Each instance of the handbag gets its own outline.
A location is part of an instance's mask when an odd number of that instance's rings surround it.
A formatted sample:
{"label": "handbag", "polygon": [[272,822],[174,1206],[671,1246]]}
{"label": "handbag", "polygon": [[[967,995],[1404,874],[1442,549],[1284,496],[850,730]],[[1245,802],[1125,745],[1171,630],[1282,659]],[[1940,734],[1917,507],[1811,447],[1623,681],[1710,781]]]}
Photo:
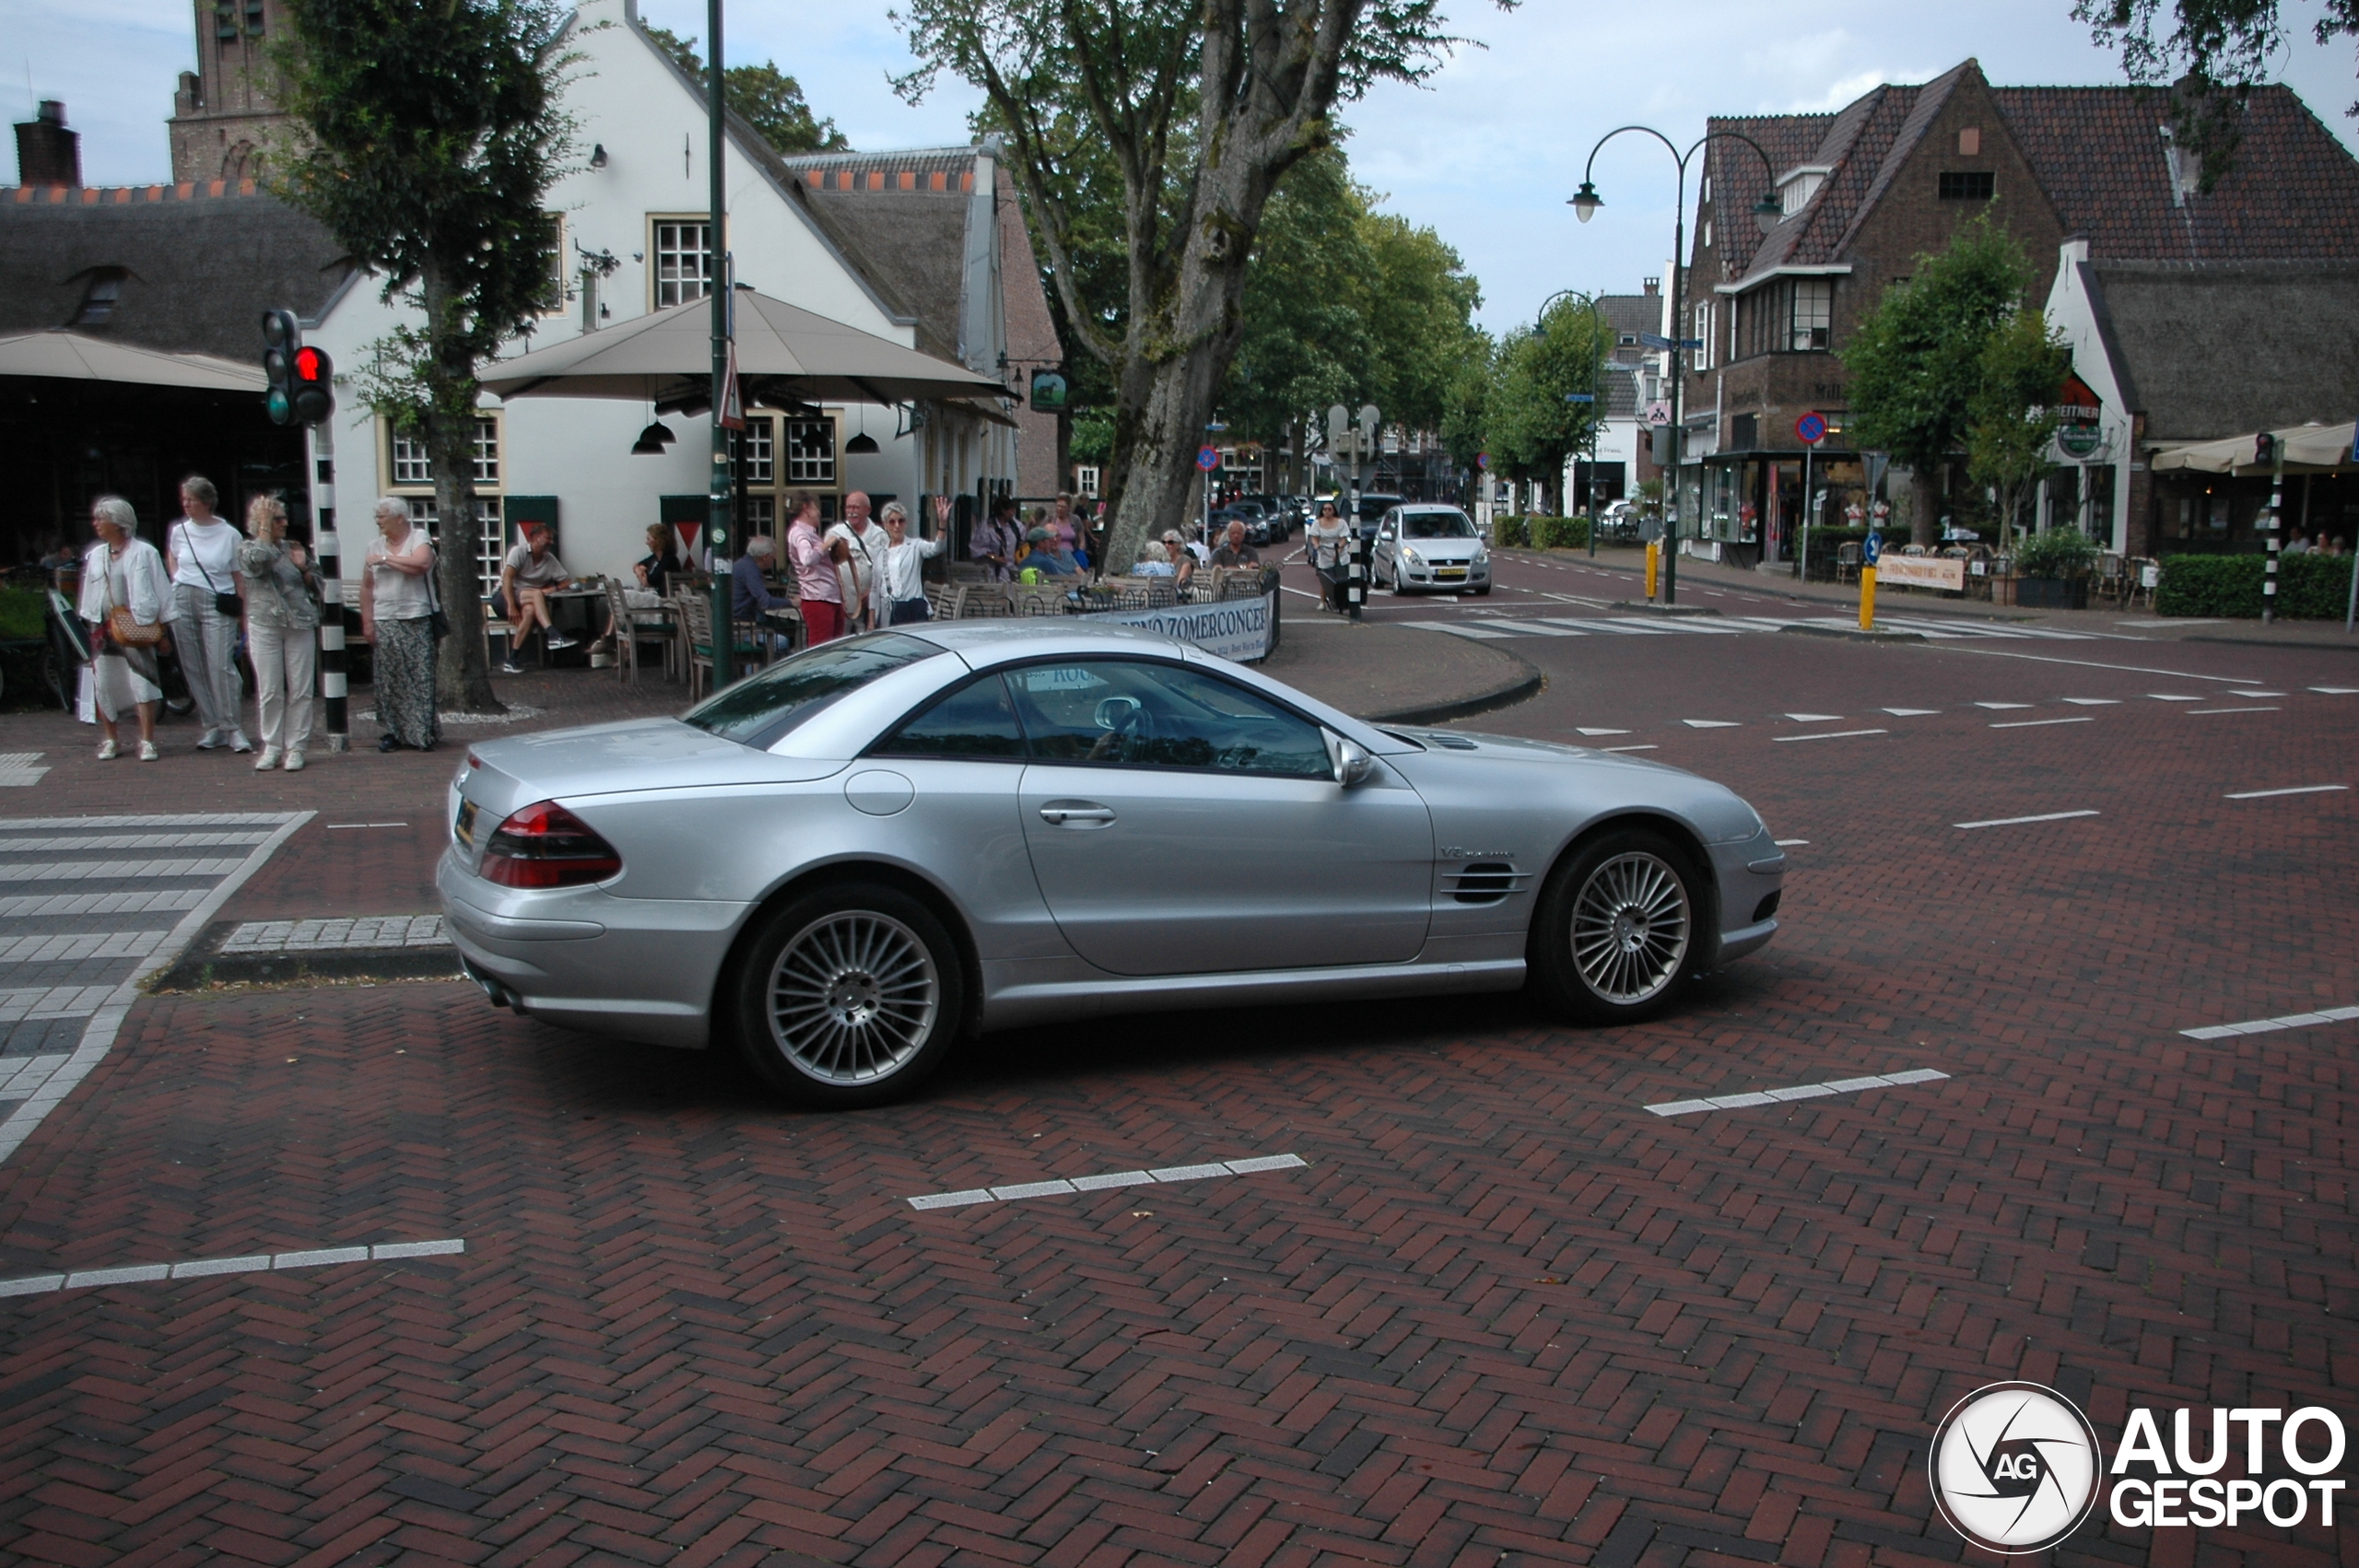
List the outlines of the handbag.
{"label": "handbag", "polygon": [[[223,592],[213,583],[209,571],[200,556],[191,552],[193,559],[196,561],[208,588],[212,591],[215,612],[225,618],[237,619],[241,615],[243,608],[240,596],[235,591]],[[182,532],[182,544],[185,547],[187,542],[184,528]]]}
{"label": "handbag", "polygon": [[113,606],[108,612],[105,625],[109,638],[118,646],[129,648],[155,647],[162,642],[164,633],[162,622],[145,625],[135,622],[128,606]]}
{"label": "handbag", "polygon": [[449,616],[440,604],[437,581],[438,568],[430,565],[426,576],[429,607],[429,625],[432,637],[438,641],[449,636],[452,628]]}

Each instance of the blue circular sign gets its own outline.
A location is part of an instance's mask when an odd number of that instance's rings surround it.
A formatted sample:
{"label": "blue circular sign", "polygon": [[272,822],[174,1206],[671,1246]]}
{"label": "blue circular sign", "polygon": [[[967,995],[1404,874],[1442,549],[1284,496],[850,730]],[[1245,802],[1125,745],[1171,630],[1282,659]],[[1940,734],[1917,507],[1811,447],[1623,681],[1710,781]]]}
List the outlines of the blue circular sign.
{"label": "blue circular sign", "polygon": [[1823,415],[1815,412],[1805,413],[1797,422],[1796,434],[1803,443],[1814,445],[1826,438],[1828,427]]}
{"label": "blue circular sign", "polygon": [[1219,449],[1207,445],[1201,448],[1196,459],[1196,464],[1200,470],[1209,473],[1220,467],[1221,459]]}
{"label": "blue circular sign", "polygon": [[1878,564],[1883,544],[1881,533],[1871,532],[1867,536],[1864,545],[1864,555],[1866,565],[1874,566]]}

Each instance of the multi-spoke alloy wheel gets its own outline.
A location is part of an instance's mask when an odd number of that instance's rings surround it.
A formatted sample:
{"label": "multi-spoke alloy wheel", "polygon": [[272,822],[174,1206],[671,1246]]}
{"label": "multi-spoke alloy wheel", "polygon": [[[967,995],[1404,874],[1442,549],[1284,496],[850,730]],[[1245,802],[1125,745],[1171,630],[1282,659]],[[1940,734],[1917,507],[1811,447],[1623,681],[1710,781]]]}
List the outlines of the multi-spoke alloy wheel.
{"label": "multi-spoke alloy wheel", "polygon": [[770,1027],[777,1047],[800,1070],[823,1082],[862,1083],[884,1077],[902,1067],[923,1046],[934,1024],[940,989],[933,961],[915,934],[896,919],[864,911],[846,911],[816,921],[788,942],[770,971]]}
{"label": "multi-spoke alloy wheel", "polygon": [[1686,893],[1676,872],[1658,855],[1641,851],[1618,854],[1594,869],[1582,887],[1575,907],[1571,936],[1574,958],[1583,978],[1600,998],[1619,1006],[1640,1005],[1660,994],[1677,975],[1690,942],[1692,923]]}
{"label": "multi-spoke alloy wheel", "polygon": [[1535,911],[1526,958],[1532,988],[1558,1009],[1585,1022],[1612,1024],[1638,1021],[1664,1005],[1709,949],[1703,923],[1713,918],[1710,887],[1692,867],[1691,856],[1658,829],[1636,826],[1605,832],[1568,855],[1549,876]]}
{"label": "multi-spoke alloy wheel", "polygon": [[854,884],[816,891],[778,910],[753,936],[738,974],[738,1034],[751,1065],[774,1086],[804,1104],[833,1108],[874,1104],[908,1092],[937,1065],[958,1024],[963,1002],[963,975],[954,944],[930,909],[894,888]]}

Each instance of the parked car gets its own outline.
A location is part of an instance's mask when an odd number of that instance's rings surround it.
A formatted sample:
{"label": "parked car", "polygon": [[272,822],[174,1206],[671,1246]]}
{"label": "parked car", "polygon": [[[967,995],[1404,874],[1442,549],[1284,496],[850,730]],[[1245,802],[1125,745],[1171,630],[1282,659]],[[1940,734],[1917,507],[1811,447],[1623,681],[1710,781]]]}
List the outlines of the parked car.
{"label": "parked car", "polygon": [[1121,1012],[1526,989],[1549,1010],[1595,1024],[1637,1021],[1669,1006],[1689,977],[1755,951],[1774,937],[1785,860],[1756,812],[1725,787],[1651,761],[1536,741],[1365,723],[1271,679],[1141,627],[1004,618],[932,623],[820,643],[714,695],[687,713],[474,742],[450,787],[438,888],[459,956],[492,1001],[564,1026],[673,1047],[734,1048],[784,1096],[819,1108],[877,1105],[917,1088],[959,1037],[1059,1019]]}
{"label": "parked car", "polygon": [[1492,591],[1491,565],[1486,543],[1466,514],[1455,507],[1414,502],[1392,508],[1379,522],[1373,549],[1371,570],[1375,582],[1400,597],[1417,591],[1447,591],[1486,595]]}
{"label": "parked car", "polygon": [[[1360,495],[1357,520],[1358,532],[1365,537],[1372,536],[1385,515],[1392,509],[1403,503],[1403,497],[1396,494],[1364,492]],[[1348,506],[1339,502],[1339,512],[1348,513]]]}

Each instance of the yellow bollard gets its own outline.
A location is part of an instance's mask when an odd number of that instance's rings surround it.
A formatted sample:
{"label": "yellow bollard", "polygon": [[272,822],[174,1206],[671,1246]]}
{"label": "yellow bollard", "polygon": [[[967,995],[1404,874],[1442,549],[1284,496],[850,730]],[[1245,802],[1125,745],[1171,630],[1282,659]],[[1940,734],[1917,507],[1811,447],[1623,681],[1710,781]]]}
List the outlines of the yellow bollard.
{"label": "yellow bollard", "polygon": [[1647,600],[1651,602],[1657,597],[1660,554],[1660,544],[1650,543],[1646,545],[1645,570],[1645,591]]}
{"label": "yellow bollard", "polygon": [[1860,573],[1860,595],[1859,616],[1859,630],[1872,631],[1877,569],[1872,566],[1863,566]]}

